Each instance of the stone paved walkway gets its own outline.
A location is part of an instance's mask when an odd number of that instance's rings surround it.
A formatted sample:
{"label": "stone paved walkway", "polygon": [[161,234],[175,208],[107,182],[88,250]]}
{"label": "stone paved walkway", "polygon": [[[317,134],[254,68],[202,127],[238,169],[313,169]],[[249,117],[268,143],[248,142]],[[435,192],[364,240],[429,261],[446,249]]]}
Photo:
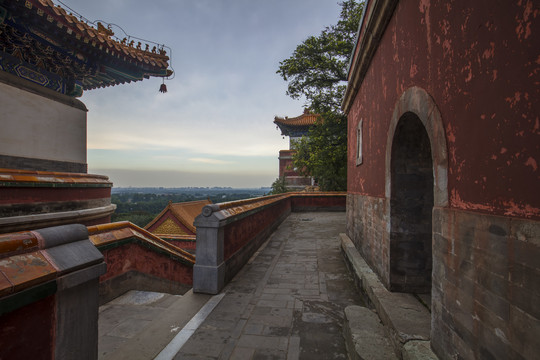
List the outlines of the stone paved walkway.
{"label": "stone paved walkway", "polygon": [[217,306],[177,354],[175,359],[324,359],[347,359],[342,330],[344,308],[351,304],[362,305],[362,301],[346,268],[340,249],[339,233],[345,231],[345,213],[292,213],[272,235],[269,240],[224,290],[225,296]]}
{"label": "stone paved walkway", "polygon": [[114,352],[139,333],[143,328],[147,326],[158,316],[169,309],[170,305],[180,296],[160,293],[137,291],[131,291],[100,307],[99,320],[99,359],[115,358],[115,356],[110,357]]}

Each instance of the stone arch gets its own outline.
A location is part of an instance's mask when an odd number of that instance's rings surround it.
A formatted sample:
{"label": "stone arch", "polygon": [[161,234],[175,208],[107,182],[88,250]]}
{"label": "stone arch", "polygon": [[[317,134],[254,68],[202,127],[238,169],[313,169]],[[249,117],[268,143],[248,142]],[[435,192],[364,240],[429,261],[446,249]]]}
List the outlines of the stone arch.
{"label": "stone arch", "polygon": [[435,103],[430,95],[423,89],[419,87],[411,87],[404,92],[396,104],[392,117],[388,133],[386,151],[386,168],[385,197],[390,200],[391,194],[391,185],[390,181],[392,145],[397,125],[403,114],[410,112],[416,114],[424,126],[430,140],[433,165],[434,189],[434,207],[444,207],[448,206],[447,173],[448,167],[448,161],[446,140],[444,127],[440,113]]}
{"label": "stone arch", "polygon": [[424,90],[418,87],[412,87],[404,92],[397,103],[392,117],[388,133],[386,152],[386,172],[385,195],[388,202],[387,213],[390,244],[389,249],[389,280],[390,290],[406,292],[427,293],[431,288],[432,254],[432,208],[448,206],[447,175],[448,160],[445,134],[440,113],[431,96]]}

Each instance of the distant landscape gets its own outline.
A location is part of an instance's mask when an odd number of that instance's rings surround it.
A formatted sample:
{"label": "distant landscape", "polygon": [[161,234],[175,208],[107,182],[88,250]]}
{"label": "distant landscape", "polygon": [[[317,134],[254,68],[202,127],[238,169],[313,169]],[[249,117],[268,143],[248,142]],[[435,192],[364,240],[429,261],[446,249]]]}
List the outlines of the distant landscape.
{"label": "distant landscape", "polygon": [[133,187],[123,188],[112,187],[112,191],[111,202],[117,205],[117,209],[112,216],[112,221],[129,221],[143,228],[147,224],[165,208],[169,201],[175,203],[200,200],[209,199],[214,203],[219,203],[264,196],[270,192],[272,188],[242,188],[220,187],[195,187],[165,188],[161,187],[155,188],[150,187],[138,188]]}

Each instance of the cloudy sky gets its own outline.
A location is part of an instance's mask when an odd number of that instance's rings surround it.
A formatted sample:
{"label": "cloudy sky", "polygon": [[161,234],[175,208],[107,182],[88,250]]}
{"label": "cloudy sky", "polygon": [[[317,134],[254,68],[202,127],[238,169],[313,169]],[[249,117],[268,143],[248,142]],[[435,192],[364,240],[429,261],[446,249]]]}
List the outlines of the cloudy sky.
{"label": "cloudy sky", "polygon": [[[165,95],[158,92],[162,79],[153,78],[139,82],[85,92],[81,99],[88,107],[88,172],[108,175],[117,187],[134,186],[215,186],[254,187],[269,186],[278,175],[278,150],[288,148],[288,139],[283,139],[273,123],[274,116],[296,116],[302,113],[304,101],[292,99],[285,95],[287,83],[276,73],[280,61],[289,57],[299,43],[337,21],[340,9],[337,0],[153,0],[61,0],[68,6],[91,21],[98,20],[118,25],[129,35],[162,43],[172,48],[172,66],[175,72],[175,78],[166,82],[168,91]],[[120,37],[124,37],[122,30],[113,25],[112,29]]]}

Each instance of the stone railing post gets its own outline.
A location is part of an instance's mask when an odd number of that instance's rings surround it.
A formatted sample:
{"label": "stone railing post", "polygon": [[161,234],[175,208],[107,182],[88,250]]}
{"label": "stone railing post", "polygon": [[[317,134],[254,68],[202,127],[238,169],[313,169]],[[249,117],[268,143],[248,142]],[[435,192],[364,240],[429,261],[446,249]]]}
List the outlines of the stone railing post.
{"label": "stone railing post", "polygon": [[193,269],[193,291],[201,293],[216,294],[224,287],[225,277],[224,248],[224,233],[218,205],[212,204],[204,207],[201,214],[195,218],[194,224],[197,228],[196,239],[196,262]]}
{"label": "stone railing post", "polygon": [[84,225],[74,224],[36,230],[25,233],[5,234],[0,242],[0,250],[5,250],[0,255],[0,276],[4,281],[0,283],[0,322],[2,329],[0,340],[0,358],[78,359],[98,359],[98,295],[99,277],[107,271],[103,256],[89,240],[87,229]]}

